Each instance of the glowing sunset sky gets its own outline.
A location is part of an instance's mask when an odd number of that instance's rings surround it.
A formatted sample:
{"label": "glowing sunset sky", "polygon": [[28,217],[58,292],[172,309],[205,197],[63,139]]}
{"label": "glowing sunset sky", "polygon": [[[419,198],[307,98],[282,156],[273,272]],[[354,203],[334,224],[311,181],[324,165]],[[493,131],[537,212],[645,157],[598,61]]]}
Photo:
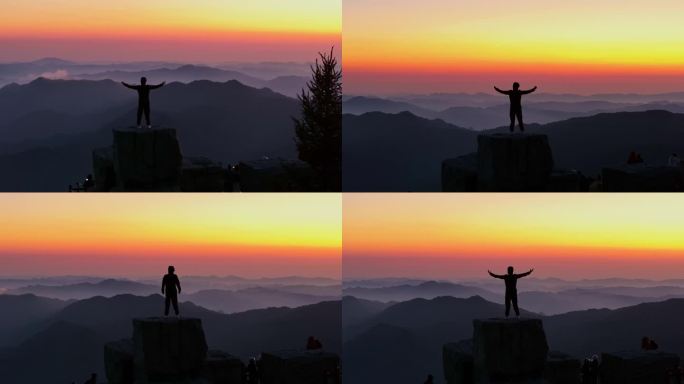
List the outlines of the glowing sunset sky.
{"label": "glowing sunset sky", "polygon": [[490,194],[346,194],[343,198],[343,277],[396,276],[444,278],[481,277],[488,269],[501,270],[512,264],[522,270],[535,267],[537,277],[555,277],[568,278],[603,277],[682,278],[684,272],[684,196],[669,194],[658,195]]}
{"label": "glowing sunset sky", "polygon": [[149,60],[175,60],[193,62],[250,61],[312,61],[317,52],[339,44],[341,27],[341,0],[251,0],[247,1],[229,0],[150,0],[142,2],[133,0],[101,1],[81,0],[33,0],[24,1],[4,1],[0,15],[0,61],[30,60],[50,56],[74,60],[111,60],[126,61]]}
{"label": "glowing sunset sky", "polygon": [[514,3],[504,0],[374,0],[344,0],[344,42],[345,92],[352,94],[364,93],[441,92],[491,92],[492,85],[496,83],[507,86],[516,80],[529,85],[539,85],[541,91],[574,93],[627,92],[649,93],[684,90],[684,24],[681,20],[684,9],[684,2],[677,0],[664,0],[655,2],[610,0],[598,1],[519,0]]}
{"label": "glowing sunset sky", "polygon": [[0,199],[0,209],[3,213],[0,222],[0,275],[8,276],[63,275],[136,276],[155,275],[168,264],[174,264],[186,274],[211,275],[239,275],[251,277],[289,275],[339,277],[341,258],[341,196],[320,194],[251,194],[247,195],[181,194],[3,194]]}

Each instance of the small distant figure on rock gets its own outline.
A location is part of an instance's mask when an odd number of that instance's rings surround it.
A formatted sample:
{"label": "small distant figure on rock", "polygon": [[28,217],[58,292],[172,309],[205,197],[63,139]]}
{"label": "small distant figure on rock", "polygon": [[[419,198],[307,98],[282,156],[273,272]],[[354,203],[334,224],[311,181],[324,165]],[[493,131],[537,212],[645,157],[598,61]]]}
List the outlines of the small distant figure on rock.
{"label": "small distant figure on rock", "polygon": [[599,375],[599,360],[597,355],[593,355],[592,357],[585,359],[582,365],[582,384],[597,384]]}
{"label": "small distant figure on rock", "polygon": [[96,373],[92,373],[90,378],[83,383],[85,384],[97,384],[97,375]]}
{"label": "small distant figure on rock", "polygon": [[681,160],[678,155],[677,153],[672,153],[668,159],[668,165],[674,167],[679,167],[681,164]]}
{"label": "small distant figure on rock", "polygon": [[322,343],[317,339],[312,336],[310,336],[307,341],[306,349],[309,350],[319,350],[323,348]]}
{"label": "small distant figure on rock", "polygon": [[147,85],[147,81],[146,77],[141,77],[140,81],[140,85],[132,85],[122,82],[125,87],[138,91],[138,97],[137,124],[138,128],[142,128],[141,121],[143,113],[144,114],[147,125],[148,128],[152,128],[150,117],[150,100],[149,96],[151,90],[159,88],[165,85],[165,81],[157,85]]}
{"label": "small distant figure on rock", "polygon": [[502,94],[508,95],[510,100],[510,132],[514,132],[515,120],[517,116],[517,118],[521,132],[524,132],[524,127],[522,111],[522,106],[521,102],[522,98],[522,95],[529,94],[535,91],[537,88],[536,86],[531,89],[527,90],[519,90],[520,84],[516,81],[513,85],[513,89],[504,91],[494,86],[494,89],[498,92]]}
{"label": "small distant figure on rock", "polygon": [[428,374],[426,381],[425,380],[424,384],[434,384],[434,378],[432,374]]}
{"label": "small distant figure on rock", "polygon": [[251,358],[248,364],[247,369],[247,378],[246,383],[249,384],[258,384],[259,382],[259,377],[257,364],[255,358]]}
{"label": "small distant figure on rock", "polygon": [[92,189],[95,185],[92,174],[88,174],[85,179],[84,183],[83,184],[83,188],[85,192],[92,190]]}
{"label": "small distant figure on rock", "polygon": [[495,278],[502,279],[505,281],[506,290],[505,291],[505,315],[507,318],[509,317],[511,302],[517,317],[519,318],[520,314],[518,306],[517,289],[517,279],[530,275],[535,269],[531,269],[527,272],[520,274],[514,274],[514,269],[511,265],[507,269],[508,274],[504,275],[497,275],[488,270],[489,275]]}
{"label": "small distant figure on rock", "polygon": [[641,349],[644,351],[653,351],[657,350],[659,346],[658,345],[655,341],[650,338],[646,336],[642,338],[641,343]]}
{"label": "small distant figure on rock", "polygon": [[179,314],[178,299],[178,295],[181,291],[181,287],[178,276],[175,273],[175,266],[168,266],[168,273],[163,277],[161,290],[162,294],[165,294],[165,316],[168,316],[170,304],[172,304],[177,317]]}

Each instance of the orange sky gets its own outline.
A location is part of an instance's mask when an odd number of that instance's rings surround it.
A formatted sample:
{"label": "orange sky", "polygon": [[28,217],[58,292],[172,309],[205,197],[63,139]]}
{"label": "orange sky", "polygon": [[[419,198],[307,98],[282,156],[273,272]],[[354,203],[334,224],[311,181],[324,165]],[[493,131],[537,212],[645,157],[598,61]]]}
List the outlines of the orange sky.
{"label": "orange sky", "polygon": [[341,244],[341,197],[337,195],[272,194],[226,195],[205,194],[124,194],[102,195],[64,194],[6,194],[0,197],[0,245],[1,275],[80,275],[135,276],[157,274],[159,266],[174,263],[188,274],[271,276],[293,275],[339,277]]}
{"label": "orange sky", "polygon": [[598,2],[586,0],[573,1],[519,0],[513,4],[505,0],[480,1],[476,0],[426,0],[418,2],[409,0],[347,0],[344,5],[344,63],[346,74],[345,90],[350,93],[455,92],[489,92],[493,83],[509,84],[515,81],[538,84],[544,91],[585,93],[608,92],[660,92],[684,89],[684,54],[680,48],[684,40],[684,25],[681,21],[684,3],[677,0],[665,0],[656,2],[608,0]]}
{"label": "orange sky", "polygon": [[684,274],[684,204],[684,197],[677,195],[493,194],[348,194],[343,197],[344,216],[343,233],[343,265],[345,277],[369,276],[450,277],[476,277],[489,268],[501,269],[510,264],[521,264],[519,268],[537,267],[540,277],[563,277],[567,278],[620,276],[661,278],[680,277]]}
{"label": "orange sky", "polygon": [[28,2],[12,2],[11,6],[5,6],[0,14],[0,42],[4,48],[0,52],[0,61],[28,60],[51,56],[75,60],[173,60],[194,62],[249,61],[312,61],[317,52],[339,44],[341,29],[341,0],[289,0],[285,2],[278,0],[223,1],[197,0],[190,2],[182,0],[150,0],[143,2],[131,0],[120,0],[112,2],[81,0],[36,0]]}

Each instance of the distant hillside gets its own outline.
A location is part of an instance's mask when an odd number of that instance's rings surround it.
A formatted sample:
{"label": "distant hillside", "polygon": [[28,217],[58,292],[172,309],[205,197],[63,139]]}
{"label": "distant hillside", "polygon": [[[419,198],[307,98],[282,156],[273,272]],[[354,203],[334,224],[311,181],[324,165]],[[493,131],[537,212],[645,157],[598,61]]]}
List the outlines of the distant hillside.
{"label": "distant hillside", "polygon": [[351,192],[360,191],[436,191],[441,189],[440,182],[441,163],[444,159],[472,151],[476,137],[476,132],[454,126],[439,120],[428,120],[406,112],[398,114],[388,114],[375,112],[357,116],[345,114],[343,118],[343,190]]}
{"label": "distant hillside", "polygon": [[[34,330],[12,348],[5,348],[0,354],[0,375],[4,381],[14,383],[33,382],[68,382],[85,379],[90,372],[95,371],[103,377],[103,342],[129,337],[132,331],[131,318],[161,315],[164,299],[158,295],[144,297],[129,295],[121,295],[110,298],[98,297],[74,302],[41,321],[34,321]],[[326,350],[341,353],[340,320],[341,316],[339,300],[294,308],[277,308],[251,311],[229,315],[220,314],[189,303],[181,303],[182,316],[201,318],[210,348],[218,348],[245,359],[263,351],[304,348],[308,336],[314,335],[321,340]],[[15,316],[15,311],[0,306],[4,317]],[[41,359],[46,359],[45,369],[33,369]]]}
{"label": "distant hillside", "polygon": [[[92,171],[92,148],[111,145],[112,129],[134,125],[137,97],[135,93],[112,81],[64,81],[40,79],[23,86],[12,85],[0,89],[0,111],[5,117],[0,125],[0,191],[64,191],[69,184],[79,180]],[[208,157],[225,164],[262,158],[262,156],[296,158],[292,117],[300,115],[299,101],[265,89],[255,89],[233,81],[222,83],[197,81],[189,84],[173,83],[152,93],[152,118],[155,125],[176,128],[184,155]]]}
{"label": "distant hillside", "polygon": [[109,297],[121,294],[126,294],[149,295],[159,291],[159,287],[126,280],[107,279],[96,283],[89,282],[65,285],[30,285],[10,290],[5,293],[14,295],[27,294],[32,294],[43,297],[60,299],[64,300],[75,299],[83,299],[95,296],[102,296]]}
{"label": "distant hillside", "polygon": [[475,296],[480,296],[492,299],[495,295],[491,292],[480,288],[458,284],[443,282],[429,281],[414,285],[407,284],[394,286],[376,288],[354,287],[344,289],[344,295],[371,300],[386,302],[391,301],[403,301],[415,298],[421,298],[430,299],[441,296],[448,296],[465,298]]}
{"label": "distant hillside", "polygon": [[[343,166],[345,191],[441,191],[441,162],[445,159],[477,151],[476,132],[452,125],[440,120],[428,120],[409,113],[389,114],[375,112],[359,116],[345,115],[344,120],[343,151],[345,160]],[[576,169],[589,176],[596,176],[604,166],[623,165],[632,150],[641,152],[647,164],[663,165],[671,153],[684,153],[684,115],[663,111],[605,113],[587,117],[576,118],[542,125],[529,125],[526,131],[546,133],[552,148],[556,169]],[[501,127],[487,132],[506,132],[509,127]]]}

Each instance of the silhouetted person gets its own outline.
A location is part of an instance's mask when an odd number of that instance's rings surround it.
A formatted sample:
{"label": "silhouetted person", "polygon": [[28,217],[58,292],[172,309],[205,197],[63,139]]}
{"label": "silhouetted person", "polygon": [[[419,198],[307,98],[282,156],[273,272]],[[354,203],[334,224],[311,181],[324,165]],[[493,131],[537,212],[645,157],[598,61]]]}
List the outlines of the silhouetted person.
{"label": "silhouetted person", "polygon": [[306,347],[307,350],[319,350],[323,348],[321,342],[317,339],[312,336],[309,336]]}
{"label": "silhouetted person", "polygon": [[534,269],[530,269],[528,272],[520,274],[514,274],[514,268],[510,265],[507,270],[508,273],[505,275],[498,275],[494,274],[490,271],[488,271],[489,275],[495,278],[502,279],[505,281],[506,290],[505,293],[505,316],[509,317],[511,302],[517,317],[521,316],[520,315],[517,299],[517,279],[530,275]]}
{"label": "silhouetted person", "polygon": [[165,316],[168,316],[170,304],[173,304],[174,311],[177,316],[179,315],[178,300],[178,295],[181,291],[181,286],[178,277],[175,273],[175,269],[173,265],[168,267],[168,272],[163,278],[161,290],[164,295],[165,293]]}
{"label": "silhouetted person", "polygon": [[494,89],[498,92],[509,96],[510,102],[510,131],[514,133],[515,120],[517,116],[519,125],[521,132],[524,132],[524,125],[523,120],[521,98],[522,100],[522,95],[529,94],[535,91],[537,87],[527,90],[519,90],[519,83],[516,82],[512,84],[514,89],[505,91],[500,89],[495,86]]}
{"label": "silhouetted person", "polygon": [[658,349],[658,344],[653,340],[648,337],[643,337],[641,342],[641,346],[642,350],[647,351],[653,351]]}
{"label": "silhouetted person", "polygon": [[258,384],[259,380],[258,375],[258,370],[256,362],[256,359],[252,358],[251,358],[248,364],[247,369],[247,384]]}
{"label": "silhouetted person", "polygon": [[147,123],[148,128],[151,128],[150,111],[150,100],[149,95],[151,90],[159,88],[165,85],[165,81],[157,85],[147,85],[147,80],[145,76],[140,79],[141,85],[132,85],[122,82],[123,85],[138,92],[138,97],[137,124],[138,128],[141,128],[141,119],[143,114],[145,115],[145,119]]}
{"label": "silhouetted person", "polygon": [[582,384],[597,384],[598,382],[599,361],[597,355],[594,355],[590,358],[586,358],[582,365]]}
{"label": "silhouetted person", "polygon": [[84,384],[97,384],[97,375],[96,373],[92,373],[90,378],[86,381],[85,380]]}
{"label": "silhouetted person", "polygon": [[434,379],[432,374],[428,374],[426,381],[425,380],[424,384],[434,384]]}

